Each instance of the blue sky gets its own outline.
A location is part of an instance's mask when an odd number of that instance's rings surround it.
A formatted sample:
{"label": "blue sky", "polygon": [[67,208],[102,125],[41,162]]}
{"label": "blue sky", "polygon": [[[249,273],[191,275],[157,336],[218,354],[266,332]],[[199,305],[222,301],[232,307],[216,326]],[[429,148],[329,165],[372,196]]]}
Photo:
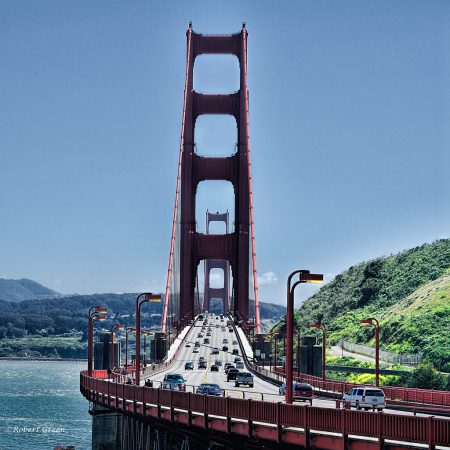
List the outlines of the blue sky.
{"label": "blue sky", "polygon": [[[112,292],[163,291],[166,281],[175,191],[185,75],[186,30],[191,19],[196,33],[227,34],[238,32],[245,21],[248,31],[248,86],[250,93],[250,136],[257,263],[260,301],[285,304],[286,277],[297,268],[325,274],[327,280],[357,263],[449,236],[450,202],[449,176],[450,74],[450,2],[405,1],[221,1],[42,1],[2,0],[0,10],[0,278],[29,278],[62,293],[90,294]],[[199,56],[194,73],[194,89],[205,93],[232,92],[238,87],[238,60],[227,56]],[[229,117],[201,117],[195,130],[198,153],[211,156],[232,154],[236,140],[234,123]],[[233,213],[232,190],[226,183],[211,182],[198,187],[198,231],[205,229],[205,210]],[[297,305],[312,292],[308,286],[297,288]]]}

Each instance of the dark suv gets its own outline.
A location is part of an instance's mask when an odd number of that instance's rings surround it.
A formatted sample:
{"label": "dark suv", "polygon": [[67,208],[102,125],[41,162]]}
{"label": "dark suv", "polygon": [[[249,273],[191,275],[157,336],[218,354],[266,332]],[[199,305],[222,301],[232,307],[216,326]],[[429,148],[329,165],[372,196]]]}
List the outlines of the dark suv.
{"label": "dark suv", "polygon": [[235,368],[230,368],[227,373],[227,382],[231,380],[236,380],[236,379],[239,374],[239,370]]}

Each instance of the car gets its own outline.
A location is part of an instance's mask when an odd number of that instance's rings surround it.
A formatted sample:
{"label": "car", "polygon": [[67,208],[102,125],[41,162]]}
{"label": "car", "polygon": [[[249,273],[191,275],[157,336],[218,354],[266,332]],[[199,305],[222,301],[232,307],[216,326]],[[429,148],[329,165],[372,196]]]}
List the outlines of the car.
{"label": "car", "polygon": [[224,338],[223,340],[223,344],[228,344],[228,339]]}
{"label": "car", "polygon": [[203,342],[205,344],[210,344],[210,339],[209,338],[205,338]]}
{"label": "car", "polygon": [[[306,383],[301,383],[293,382],[293,399],[300,400],[306,400],[306,398],[311,398],[313,395],[313,390],[312,386]],[[286,383],[284,382],[279,388],[279,394],[282,395],[286,395]]]}
{"label": "car", "polygon": [[233,329],[231,328],[228,329],[229,332],[233,332]]}
{"label": "car", "polygon": [[233,340],[232,343],[232,345],[238,345],[238,344],[237,340]]}
{"label": "car", "polygon": [[233,367],[231,367],[228,369],[227,376],[227,382],[229,382],[231,380],[235,380],[239,374],[239,370]]}
{"label": "car", "polygon": [[214,371],[219,371],[219,366],[218,366],[214,364],[213,366],[212,364],[210,368],[211,372]]}
{"label": "car", "polygon": [[235,386],[238,387],[242,384],[247,385],[252,388],[253,388],[253,376],[251,373],[247,372],[239,372],[236,377],[235,380]]}
{"label": "car", "polygon": [[203,338],[203,334],[202,333],[198,333],[198,337],[197,335],[198,338]]}
{"label": "car", "polygon": [[363,386],[359,387],[356,387],[352,389],[347,393],[344,394],[343,399],[350,402],[350,407],[355,406],[357,410],[364,409],[368,410],[371,409],[384,409],[386,406],[386,400],[385,395],[383,390],[375,387],[368,387]]}
{"label": "car", "polygon": [[215,365],[220,366],[222,366],[222,361],[220,359],[216,359],[215,361]]}
{"label": "car", "polygon": [[219,354],[219,348],[215,347],[214,349],[213,347],[211,354]]}
{"label": "car", "polygon": [[239,353],[238,349],[233,349],[232,352],[233,355],[238,355]]}
{"label": "car", "polygon": [[231,364],[227,365],[229,366],[226,365],[224,370],[226,374],[227,374],[230,369],[236,369],[234,368],[236,367]]}
{"label": "car", "polygon": [[194,368],[194,363],[192,362],[186,362],[185,365],[185,370],[193,370]]}
{"label": "car", "polygon": [[206,358],[203,356],[202,355],[199,359],[199,361],[206,361]]}
{"label": "car", "polygon": [[205,394],[222,397],[224,396],[224,390],[220,388],[217,384],[207,383],[203,383],[197,388],[196,393]]}
{"label": "car", "polygon": [[171,383],[163,382],[161,385],[161,389],[169,390],[173,390],[180,391],[180,387],[179,385],[175,383]]}
{"label": "car", "polygon": [[236,363],[236,368],[239,369],[243,369],[244,367],[244,363],[241,361],[240,361]]}
{"label": "car", "polygon": [[198,341],[195,342],[195,347],[200,347],[200,342]]}
{"label": "car", "polygon": [[185,391],[186,385],[185,386],[185,381],[182,375],[180,374],[169,373],[164,376],[163,382],[167,382],[173,384],[175,383],[179,385],[181,391]]}
{"label": "car", "polygon": [[296,400],[304,400],[306,401],[308,397],[309,398],[313,397],[313,390],[312,386],[306,383],[296,383],[294,386],[293,395],[293,399]]}
{"label": "car", "polygon": [[242,360],[241,359],[240,357],[235,357],[234,359],[234,363],[236,363]]}
{"label": "car", "polygon": [[193,350],[193,353],[199,353],[199,349],[196,345]]}
{"label": "car", "polygon": [[207,332],[206,336],[211,336],[211,332]]}
{"label": "car", "polygon": [[220,317],[216,316],[216,320],[220,319],[218,318]]}
{"label": "car", "polygon": [[203,320],[203,314],[199,314],[198,318],[199,320]]}
{"label": "car", "polygon": [[224,345],[222,348],[222,351],[228,351],[228,346]]}
{"label": "car", "polygon": [[[279,388],[279,394],[282,395],[286,395],[286,384],[284,381],[281,386]],[[295,383],[294,381],[293,384],[293,388],[294,390]]]}
{"label": "car", "polygon": [[198,362],[198,368],[201,369],[205,369],[207,368],[207,364],[206,361],[201,360],[201,361]]}
{"label": "car", "polygon": [[190,342],[186,342],[185,347],[191,347],[191,346]]}

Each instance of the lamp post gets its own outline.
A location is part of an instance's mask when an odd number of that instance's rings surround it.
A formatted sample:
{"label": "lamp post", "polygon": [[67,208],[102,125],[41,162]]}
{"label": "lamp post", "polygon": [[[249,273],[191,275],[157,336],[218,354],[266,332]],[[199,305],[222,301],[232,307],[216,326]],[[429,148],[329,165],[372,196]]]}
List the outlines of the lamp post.
{"label": "lamp post", "polygon": [[[161,295],[154,295],[151,293],[140,293],[136,299],[136,378],[135,376],[136,381],[135,385],[139,386],[140,378],[140,309],[143,303],[151,301],[161,301]],[[139,299],[144,295],[144,300]]]}
{"label": "lamp post", "polygon": [[130,328],[126,329],[126,355],[125,366],[127,370],[128,360],[128,335],[130,332],[134,332],[137,330],[134,328]]}
{"label": "lamp post", "polygon": [[111,329],[111,365],[110,367],[112,372],[114,369],[114,330],[117,329],[124,329],[124,327],[123,325],[115,324]]}
{"label": "lamp post", "polygon": [[323,338],[322,347],[323,347],[322,352],[322,378],[324,382],[325,380],[325,361],[326,341],[326,328],[324,324],[320,323],[315,323],[317,324],[311,324],[310,327],[313,328],[318,328],[322,329],[323,334]]}
{"label": "lamp post", "polygon": [[92,376],[92,370],[93,348],[93,321],[100,320],[106,320],[106,317],[101,315],[107,312],[107,308],[102,308],[98,306],[95,306],[90,308],[88,313],[89,317],[88,322],[88,376]]}
{"label": "lamp post", "polygon": [[[286,386],[286,404],[292,404],[292,396],[293,392],[292,388],[293,382],[293,341],[294,307],[294,292],[295,288],[298,284],[307,282],[312,283],[321,283],[323,280],[323,274],[312,274],[307,270],[296,270],[289,275],[287,282],[287,357]],[[297,274],[299,274],[299,281],[296,282],[291,286],[292,277]]]}
{"label": "lamp post", "polygon": [[373,318],[367,318],[369,319],[361,320],[360,323],[363,324],[369,324],[375,327],[375,362],[376,366],[375,371],[375,380],[377,388],[379,385],[379,323],[377,319]]}

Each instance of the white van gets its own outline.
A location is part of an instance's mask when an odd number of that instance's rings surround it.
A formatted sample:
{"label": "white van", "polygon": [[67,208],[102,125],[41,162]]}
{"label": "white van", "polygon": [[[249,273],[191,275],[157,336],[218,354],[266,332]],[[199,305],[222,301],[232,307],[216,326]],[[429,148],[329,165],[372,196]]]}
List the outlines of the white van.
{"label": "white van", "polygon": [[356,387],[352,389],[347,393],[343,395],[343,400],[350,401],[350,406],[355,406],[357,410],[365,409],[369,410],[373,408],[378,409],[382,409],[386,407],[386,403],[384,391],[380,389],[375,387],[366,387],[362,386],[360,387]]}

